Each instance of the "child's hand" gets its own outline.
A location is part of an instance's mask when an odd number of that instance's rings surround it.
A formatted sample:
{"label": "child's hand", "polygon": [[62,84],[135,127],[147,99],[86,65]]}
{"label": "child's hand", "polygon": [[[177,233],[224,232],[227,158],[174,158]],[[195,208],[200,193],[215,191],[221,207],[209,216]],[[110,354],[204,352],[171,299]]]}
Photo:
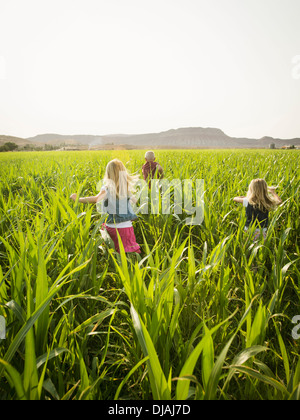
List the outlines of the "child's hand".
{"label": "child's hand", "polygon": [[70,199],[73,199],[71,200],[76,201],[77,197],[77,195],[78,194],[74,193],[72,195],[71,193]]}
{"label": "child's hand", "polygon": [[273,187],[268,187],[268,191],[272,193],[274,193],[276,189],[276,187],[275,187],[271,186]]}

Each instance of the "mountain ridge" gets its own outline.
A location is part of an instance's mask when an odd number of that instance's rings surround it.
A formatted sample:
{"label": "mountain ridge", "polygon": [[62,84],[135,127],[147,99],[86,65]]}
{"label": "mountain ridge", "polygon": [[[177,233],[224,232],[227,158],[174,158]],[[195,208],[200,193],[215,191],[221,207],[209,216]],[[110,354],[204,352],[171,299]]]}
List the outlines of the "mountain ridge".
{"label": "mountain ridge", "polygon": [[218,128],[206,127],[180,127],[182,128],[172,129],[156,133],[132,134],[80,135],[81,134],[67,135],[52,133],[39,134],[33,137],[23,138],[25,139],[9,136],[0,136],[0,144],[4,144],[4,138],[7,141],[15,141],[10,139],[17,139],[16,143],[21,145],[25,143],[39,145],[44,144],[62,146],[79,146],[91,149],[97,149],[106,148],[109,146],[128,146],[131,148],[143,148],[147,147],[160,148],[227,148],[264,148],[273,143],[277,149],[283,147],[281,146],[292,144],[296,146],[300,146],[300,138],[288,139],[273,138],[269,136],[265,136],[259,139],[243,137],[234,137],[228,136],[225,132]]}

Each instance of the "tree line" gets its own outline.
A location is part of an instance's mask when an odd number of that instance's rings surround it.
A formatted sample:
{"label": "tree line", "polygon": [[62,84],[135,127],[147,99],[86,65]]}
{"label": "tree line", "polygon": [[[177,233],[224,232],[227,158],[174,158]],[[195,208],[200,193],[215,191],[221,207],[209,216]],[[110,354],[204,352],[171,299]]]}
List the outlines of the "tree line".
{"label": "tree line", "polygon": [[44,146],[36,146],[28,144],[25,145],[21,147],[19,147],[16,143],[12,142],[7,142],[0,146],[0,152],[19,151],[32,151],[51,150],[56,150],[57,148],[57,146],[49,145],[45,144]]}

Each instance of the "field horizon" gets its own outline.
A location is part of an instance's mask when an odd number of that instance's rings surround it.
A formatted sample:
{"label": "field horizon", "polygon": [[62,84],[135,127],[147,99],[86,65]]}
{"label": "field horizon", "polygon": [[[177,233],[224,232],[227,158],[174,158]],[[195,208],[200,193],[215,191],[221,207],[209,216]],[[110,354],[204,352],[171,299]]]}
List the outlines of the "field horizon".
{"label": "field horizon", "polygon": [[235,148],[242,149],[253,149],[269,148],[272,143],[276,149],[289,145],[300,146],[300,138],[285,139],[275,138],[268,136],[264,136],[260,138],[236,137],[227,135],[224,131],[218,128],[208,127],[183,127],[174,129],[173,128],[166,131],[138,134],[120,134],[90,135],[79,134],[67,135],[50,133],[46,134],[39,134],[33,137],[23,138],[13,137],[0,135],[0,146],[8,141],[14,142],[20,146],[25,147],[46,147],[66,149],[88,150],[129,149],[138,149],[153,148],[160,149],[181,148],[186,149],[190,148],[195,149],[199,148],[218,149],[222,148],[229,149]]}

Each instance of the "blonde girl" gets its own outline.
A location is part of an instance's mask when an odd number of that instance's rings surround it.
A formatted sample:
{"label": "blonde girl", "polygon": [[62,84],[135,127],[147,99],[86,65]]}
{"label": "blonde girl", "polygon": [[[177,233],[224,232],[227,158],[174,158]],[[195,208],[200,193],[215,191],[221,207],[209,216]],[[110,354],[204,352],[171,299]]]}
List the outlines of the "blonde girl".
{"label": "blonde girl", "polygon": [[246,223],[244,229],[247,231],[254,223],[256,227],[253,240],[258,240],[261,230],[265,238],[269,221],[269,212],[275,209],[282,201],[275,191],[275,187],[268,187],[266,181],[263,179],[253,179],[251,182],[246,196],[234,197],[233,200],[238,203],[242,203],[246,210]]}
{"label": "blonde girl", "polygon": [[[119,159],[114,159],[107,164],[104,180],[104,184],[100,191],[96,196],[86,197],[81,197],[78,201],[82,203],[97,203],[104,200],[104,211],[108,213],[108,217],[104,226],[111,237],[114,243],[116,251],[120,252],[119,247],[118,232],[122,242],[125,252],[133,252],[140,253],[140,248],[136,241],[132,221],[138,219],[132,208],[131,202],[137,202],[133,196],[134,190],[134,184],[138,177],[130,175],[127,171],[123,163]],[[76,202],[77,194],[73,194],[69,197]]]}

